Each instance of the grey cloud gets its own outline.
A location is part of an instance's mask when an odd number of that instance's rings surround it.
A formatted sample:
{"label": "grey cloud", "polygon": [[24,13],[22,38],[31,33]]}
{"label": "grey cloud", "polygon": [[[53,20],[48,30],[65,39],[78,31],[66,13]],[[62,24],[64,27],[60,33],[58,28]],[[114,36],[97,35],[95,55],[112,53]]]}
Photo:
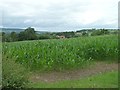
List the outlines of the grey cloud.
{"label": "grey cloud", "polygon": [[[105,11],[102,9],[105,14],[105,17],[101,16],[100,19],[97,20],[89,24],[85,24],[81,22],[76,22],[74,18],[78,17],[79,20],[78,21],[86,17],[84,14],[84,13],[93,9],[97,11],[97,6],[96,4],[96,8],[91,8],[92,5],[90,0],[86,0],[86,2],[82,0],[68,0],[64,1],[62,0],[58,0],[58,2],[54,0],[49,1],[49,0],[42,1],[38,0],[35,2],[31,0],[29,2],[22,0],[14,0],[10,2],[9,0],[5,0],[6,4],[5,5],[1,5],[0,7],[2,7],[4,11],[3,16],[3,23],[4,27],[17,27],[24,28],[30,26],[32,26],[39,29],[40,30],[44,30],[44,29],[49,31],[54,30],[52,31],[59,30],[75,30],[81,28],[89,28],[87,27],[94,28],[92,27],[100,28],[104,27],[117,28],[116,26],[116,22],[112,24],[106,24],[106,22],[110,20],[109,19],[107,13],[109,13],[112,11],[111,18],[114,18],[116,14],[118,8],[113,8],[114,11],[110,10],[108,12],[106,7],[108,6],[102,6],[102,8],[104,7],[106,11]],[[71,16],[74,14],[76,16]],[[110,3],[111,5],[113,4],[111,3]],[[110,1],[113,2],[112,0]],[[93,1],[95,0],[91,0]],[[100,3],[96,3],[98,4]],[[97,5],[99,6],[101,5]],[[114,10],[116,9],[116,11]],[[105,22],[103,21],[107,21]],[[89,16],[89,13],[88,14]]]}

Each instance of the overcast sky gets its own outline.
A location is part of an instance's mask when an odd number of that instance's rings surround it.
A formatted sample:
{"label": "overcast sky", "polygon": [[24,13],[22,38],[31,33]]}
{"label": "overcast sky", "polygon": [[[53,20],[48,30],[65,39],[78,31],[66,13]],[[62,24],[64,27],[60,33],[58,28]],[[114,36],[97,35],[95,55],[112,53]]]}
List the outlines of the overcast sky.
{"label": "overcast sky", "polygon": [[77,30],[85,28],[117,28],[118,26],[118,1],[120,0],[2,0],[0,4],[0,11],[2,12],[0,15],[0,19],[2,19],[2,25],[0,22],[0,27],[11,27],[20,28],[33,27],[37,30],[48,31],[62,31]]}

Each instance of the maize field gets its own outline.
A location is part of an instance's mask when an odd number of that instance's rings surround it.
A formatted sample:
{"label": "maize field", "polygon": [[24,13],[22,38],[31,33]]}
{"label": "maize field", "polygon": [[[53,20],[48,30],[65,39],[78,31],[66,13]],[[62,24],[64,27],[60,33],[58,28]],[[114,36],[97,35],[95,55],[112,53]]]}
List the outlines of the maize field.
{"label": "maize field", "polygon": [[113,59],[111,60],[116,60],[118,56],[118,36],[112,35],[106,35],[104,36],[97,36],[83,37],[66,39],[62,39],[44,40],[27,41],[15,42],[8,42],[2,43],[2,54],[6,56],[11,59],[12,59],[21,64],[27,68],[31,68],[29,69],[33,71],[36,70],[42,71],[49,70],[55,70],[57,71],[66,70],[70,69],[83,67],[95,60],[108,60]]}

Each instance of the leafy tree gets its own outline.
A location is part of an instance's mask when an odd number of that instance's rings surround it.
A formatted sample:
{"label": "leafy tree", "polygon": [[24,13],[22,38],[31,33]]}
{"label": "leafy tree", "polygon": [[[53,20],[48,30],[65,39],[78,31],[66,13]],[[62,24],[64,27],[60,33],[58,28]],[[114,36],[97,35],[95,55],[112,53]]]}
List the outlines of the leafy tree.
{"label": "leafy tree", "polygon": [[106,29],[101,29],[101,34],[109,34],[109,31]]}
{"label": "leafy tree", "polygon": [[28,27],[29,28],[25,29],[25,36],[26,38],[25,39],[29,40],[33,40],[37,39],[37,38],[34,28]]}
{"label": "leafy tree", "polygon": [[10,37],[11,37],[11,41],[17,41],[18,39],[16,32],[11,32]]}
{"label": "leafy tree", "polygon": [[41,35],[40,34],[39,39],[50,39],[51,38],[50,35]]}
{"label": "leafy tree", "polygon": [[61,35],[66,37],[67,38],[75,37],[75,32],[71,31],[72,32],[60,32],[55,34],[60,36],[61,36]]}
{"label": "leafy tree", "polygon": [[2,32],[2,42],[6,42],[5,41],[6,36],[5,38],[5,32]]}
{"label": "leafy tree", "polygon": [[19,41],[28,40],[36,40],[37,38],[37,36],[35,32],[34,28],[28,27],[29,28],[25,29],[25,31],[19,33],[18,36]]}
{"label": "leafy tree", "polygon": [[106,29],[99,29],[94,31],[93,31],[91,35],[93,36],[98,35],[103,35],[111,33]]}
{"label": "leafy tree", "polygon": [[4,42],[10,42],[10,34],[5,34],[3,37],[4,40],[5,38]]}
{"label": "leafy tree", "polygon": [[21,41],[25,40],[26,38],[24,30],[22,33],[21,31],[18,35],[18,40]]}
{"label": "leafy tree", "polygon": [[91,36],[102,35],[101,30],[96,30],[92,32],[91,35]]}
{"label": "leafy tree", "polygon": [[82,36],[88,36],[88,33],[86,32],[82,32]]}

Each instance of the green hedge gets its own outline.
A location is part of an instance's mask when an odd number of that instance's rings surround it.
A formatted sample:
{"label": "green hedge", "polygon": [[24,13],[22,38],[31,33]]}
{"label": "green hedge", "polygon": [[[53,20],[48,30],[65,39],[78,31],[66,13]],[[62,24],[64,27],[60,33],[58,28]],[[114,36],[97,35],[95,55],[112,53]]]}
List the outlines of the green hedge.
{"label": "green hedge", "polygon": [[17,63],[13,60],[9,59],[5,56],[3,56],[2,67],[2,87],[5,88],[24,88],[28,82],[27,70],[25,70],[25,68],[21,65]]}

